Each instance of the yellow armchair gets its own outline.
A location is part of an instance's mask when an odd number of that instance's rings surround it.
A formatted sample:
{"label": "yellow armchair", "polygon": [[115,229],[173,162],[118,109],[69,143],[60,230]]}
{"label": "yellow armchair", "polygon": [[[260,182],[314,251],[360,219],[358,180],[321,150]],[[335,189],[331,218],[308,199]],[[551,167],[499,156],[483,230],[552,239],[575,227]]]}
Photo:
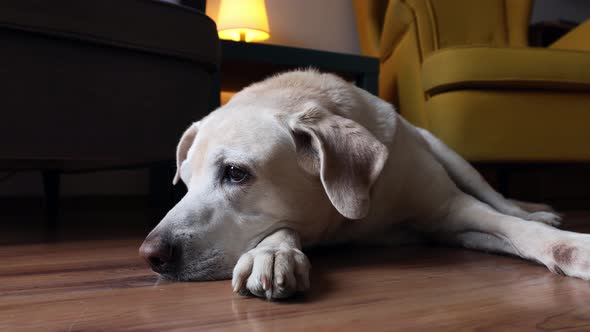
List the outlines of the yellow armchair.
{"label": "yellow armchair", "polygon": [[414,124],[430,130],[467,159],[473,161],[590,161],[590,19],[547,48],[527,48],[527,33],[532,0],[354,0],[361,46],[364,54],[379,57],[381,61],[380,84],[380,96],[398,106],[400,113]]}

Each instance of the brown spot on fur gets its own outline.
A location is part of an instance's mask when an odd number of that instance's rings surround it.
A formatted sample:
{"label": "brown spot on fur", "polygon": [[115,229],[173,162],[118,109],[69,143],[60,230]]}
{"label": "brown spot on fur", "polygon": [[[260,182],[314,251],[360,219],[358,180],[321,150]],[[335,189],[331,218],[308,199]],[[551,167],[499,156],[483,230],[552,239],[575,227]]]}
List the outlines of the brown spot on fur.
{"label": "brown spot on fur", "polygon": [[568,265],[572,263],[574,258],[575,248],[562,244],[558,244],[552,248],[553,256],[556,262],[557,263],[561,265]]}

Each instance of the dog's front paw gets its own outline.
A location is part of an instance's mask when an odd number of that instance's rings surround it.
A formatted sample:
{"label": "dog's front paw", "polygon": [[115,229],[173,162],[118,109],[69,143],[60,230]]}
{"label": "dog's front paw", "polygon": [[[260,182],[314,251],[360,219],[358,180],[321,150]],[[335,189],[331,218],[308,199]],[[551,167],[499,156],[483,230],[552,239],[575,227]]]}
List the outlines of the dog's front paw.
{"label": "dog's front paw", "polygon": [[242,295],[251,294],[269,299],[282,299],[290,296],[299,291],[306,291],[309,287],[309,276],[310,264],[306,256],[299,249],[288,247],[268,248],[263,247],[253,249],[241,256],[236,265],[233,272],[232,286],[234,291]]}

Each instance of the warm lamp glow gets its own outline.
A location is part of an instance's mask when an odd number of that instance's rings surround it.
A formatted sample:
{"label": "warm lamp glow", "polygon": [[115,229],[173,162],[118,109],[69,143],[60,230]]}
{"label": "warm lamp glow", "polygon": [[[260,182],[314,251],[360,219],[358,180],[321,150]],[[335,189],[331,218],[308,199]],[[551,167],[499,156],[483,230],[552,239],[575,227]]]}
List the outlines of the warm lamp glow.
{"label": "warm lamp glow", "polygon": [[221,39],[227,39],[237,41],[244,41],[248,42],[265,40],[269,38],[269,28],[264,0],[221,0],[219,9],[218,22],[218,34]]}

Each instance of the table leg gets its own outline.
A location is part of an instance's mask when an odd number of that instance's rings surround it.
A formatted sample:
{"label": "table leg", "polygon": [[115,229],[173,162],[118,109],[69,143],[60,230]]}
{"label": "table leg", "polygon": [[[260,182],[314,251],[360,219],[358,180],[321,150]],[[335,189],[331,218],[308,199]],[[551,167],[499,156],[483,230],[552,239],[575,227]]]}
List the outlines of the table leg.
{"label": "table leg", "polygon": [[370,72],[366,72],[359,75],[356,81],[356,85],[361,88],[369,92],[374,95],[378,96],[379,92],[379,82],[378,73]]}

